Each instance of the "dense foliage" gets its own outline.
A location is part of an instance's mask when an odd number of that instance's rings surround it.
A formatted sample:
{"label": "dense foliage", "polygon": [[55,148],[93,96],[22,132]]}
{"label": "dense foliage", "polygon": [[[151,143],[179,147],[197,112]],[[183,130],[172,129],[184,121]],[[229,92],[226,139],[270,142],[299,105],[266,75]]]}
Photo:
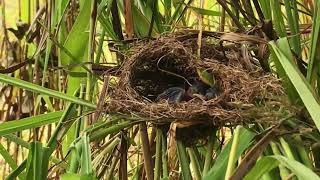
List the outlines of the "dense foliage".
{"label": "dense foliage", "polygon": [[[3,178],[36,179],[58,178],[67,179],[85,178],[90,179],[250,179],[319,179],[320,157],[320,110],[319,92],[320,64],[320,2],[308,0],[218,0],[214,1],[174,0],[30,0],[7,1],[2,0],[1,4],[0,87],[0,138],[0,170]],[[213,127],[200,129],[201,136],[195,136],[198,132],[178,118],[163,126],[156,124],[154,119],[146,118],[133,113],[117,113],[105,111],[105,104],[111,102],[109,94],[118,83],[121,76],[117,73],[130,58],[137,42],[147,42],[163,36],[186,30],[194,34],[195,48],[194,57],[201,57],[204,36],[219,36],[214,44],[223,49],[237,47],[243,59],[254,62],[260,71],[281,79],[284,93],[280,93],[282,100],[267,107],[272,114],[246,114],[243,123],[228,123]],[[200,68],[196,72],[204,82],[210,85],[214,80],[208,72]],[[256,121],[257,117],[271,118],[272,125]],[[233,106],[243,109],[248,107],[248,103],[232,102]],[[188,136],[176,136],[186,126]],[[266,82],[266,78],[261,77],[260,84],[272,86]],[[220,49],[221,57],[231,56]],[[257,108],[265,104],[254,104]],[[185,139],[195,135],[190,144],[191,139]]]}

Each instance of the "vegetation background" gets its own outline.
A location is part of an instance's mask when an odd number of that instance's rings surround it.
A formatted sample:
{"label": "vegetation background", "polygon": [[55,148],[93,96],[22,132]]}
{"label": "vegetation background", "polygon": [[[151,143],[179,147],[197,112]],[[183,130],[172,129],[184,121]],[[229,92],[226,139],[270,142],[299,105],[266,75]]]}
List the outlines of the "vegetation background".
{"label": "vegetation background", "polygon": [[[319,102],[320,54],[320,2],[309,0],[215,0],[209,1],[199,0],[43,0],[1,0],[0,67],[0,138],[0,172],[2,179],[79,179],[249,179],[319,179],[320,157],[320,106]],[[254,124],[246,126],[229,126],[213,129],[206,142],[189,147],[177,140],[177,156],[167,159],[167,134],[141,120],[104,114],[94,121],[92,115],[101,105],[100,97],[104,82],[94,71],[97,64],[104,64],[106,68],[116,66],[125,58],[121,53],[128,51],[129,47],[125,40],[153,37],[186,29],[203,30],[211,32],[236,32],[241,35],[252,28],[266,24],[273,22],[270,31],[275,31],[274,37],[269,39],[268,50],[264,52],[267,57],[267,64],[275,75],[281,79],[291,104],[302,108],[305,112],[304,118],[290,117],[284,113],[283,119],[289,122],[291,128],[300,127],[294,131],[277,136],[273,134],[273,127],[265,127],[261,124]],[[253,57],[254,52],[249,50]],[[114,47],[118,48],[115,53]]]}

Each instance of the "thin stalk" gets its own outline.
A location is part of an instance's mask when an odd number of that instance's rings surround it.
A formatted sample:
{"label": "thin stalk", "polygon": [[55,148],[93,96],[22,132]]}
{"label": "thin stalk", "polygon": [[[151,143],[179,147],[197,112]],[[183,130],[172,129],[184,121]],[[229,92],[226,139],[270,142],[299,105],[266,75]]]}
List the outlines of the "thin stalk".
{"label": "thin stalk", "polygon": [[[307,150],[302,146],[298,145],[296,146],[297,150],[297,154],[298,153],[300,158],[304,165],[310,168],[311,170],[313,167],[312,162],[309,157],[308,154]],[[295,140],[302,142],[302,140],[300,136],[296,136],[298,137],[294,137]]]}
{"label": "thin stalk", "polygon": [[280,140],[281,145],[284,151],[288,158],[299,161],[295,155],[294,153],[294,149],[292,149],[288,143],[284,140],[285,139],[281,137]]}
{"label": "thin stalk", "polygon": [[234,14],[229,8],[225,2],[226,1],[221,0],[217,0],[217,1],[229,15],[233,21],[240,31],[245,31],[245,30],[244,26],[240,23],[238,19]]}
{"label": "thin stalk", "polygon": [[128,142],[126,138],[125,137],[127,133],[128,132],[123,132],[123,134],[121,136],[121,142],[119,150],[120,156],[119,174],[119,179],[122,180],[128,180],[128,172],[127,168],[128,150]]}
{"label": "thin stalk", "polygon": [[233,139],[231,149],[229,156],[228,164],[225,177],[225,180],[227,180],[232,176],[234,169],[236,161],[237,161],[236,156],[237,149],[239,144],[240,132],[241,126],[237,126],[235,130]]}
{"label": "thin stalk", "polygon": [[[286,179],[290,173],[286,167],[284,165],[280,164],[279,165],[280,175],[281,179]],[[275,156],[276,155],[282,155],[277,146],[274,142],[271,142],[270,144],[273,152]]]}
{"label": "thin stalk", "polygon": [[188,148],[187,150],[190,158],[192,167],[195,177],[196,180],[201,180],[201,176],[199,163],[198,159],[197,159],[193,148]]}
{"label": "thin stalk", "polygon": [[[203,16],[202,14],[198,14],[198,18],[199,26],[198,24],[199,31],[197,43],[198,47],[197,51],[197,55],[200,59],[201,55],[201,50],[202,40],[203,24]],[[200,0],[200,8],[204,9],[203,8],[204,4],[204,0]]]}
{"label": "thin stalk", "polygon": [[169,176],[168,169],[167,154],[167,139],[163,132],[161,130],[161,140],[162,146],[161,144],[162,152],[162,165],[163,175],[163,179],[168,178]]}
{"label": "thin stalk", "polygon": [[[70,163],[69,172],[71,172],[76,173],[78,169],[79,163],[79,158],[78,160],[79,153],[75,150],[80,148],[75,147],[71,150],[71,154]],[[80,134],[82,121],[81,121],[83,118],[81,116],[83,112],[82,109],[82,107],[80,106],[77,111],[77,115],[79,118],[78,117],[76,121],[75,138],[78,138]],[[82,92],[84,91],[84,87],[81,83],[80,92]],[[80,93],[80,94],[79,98],[83,98],[84,93]],[[78,143],[74,146],[79,146],[80,143]]]}
{"label": "thin stalk", "polygon": [[143,123],[140,123],[139,128],[141,140],[142,146],[143,155],[144,159],[144,166],[147,178],[147,180],[153,180],[153,169],[151,153],[148,136],[146,123],[145,122],[141,122]]}
{"label": "thin stalk", "polygon": [[161,162],[161,152],[162,138],[161,133],[162,133],[161,129],[157,128],[156,141],[156,152],[155,161],[154,176],[155,180],[159,180],[160,178],[161,166],[160,168]]}
{"label": "thin stalk", "polygon": [[110,168],[106,177],[106,179],[112,179],[114,176],[114,172],[115,168],[119,161],[118,154],[119,154],[118,151],[115,151],[115,154],[117,155],[113,156],[113,158]]}
{"label": "thin stalk", "polygon": [[178,139],[176,140],[177,146],[177,152],[179,160],[182,173],[183,180],[192,180],[192,177],[189,166],[190,162],[187,156],[186,148],[182,142],[182,141]]}
{"label": "thin stalk", "polygon": [[215,142],[215,137],[216,131],[215,129],[214,133],[210,134],[208,142],[207,151],[205,158],[205,160],[202,174],[203,174],[204,177],[205,175],[208,171],[210,167],[212,160],[213,149]]}
{"label": "thin stalk", "polygon": [[[51,52],[52,45],[52,41],[48,39],[47,40],[46,45],[46,49],[44,62],[43,75],[42,80],[42,84],[40,84],[44,87],[46,81],[47,75],[48,63]],[[47,15],[47,25],[48,33],[51,33],[52,29],[52,15],[54,10],[53,8],[53,4],[54,4],[52,0],[50,0],[48,4]]]}
{"label": "thin stalk", "polygon": [[[298,19],[294,18],[294,14],[295,14],[291,9],[292,6],[296,6],[295,0],[289,0],[291,1],[285,0],[284,1],[285,7],[287,15],[288,20],[288,24],[291,32],[293,36],[291,38],[291,44],[295,53],[300,57],[301,56],[300,37],[299,30],[297,25],[298,23]],[[296,8],[292,9],[295,10]]]}
{"label": "thin stalk", "polygon": [[280,37],[286,37],[287,34],[286,33],[285,26],[283,18],[280,4],[279,0],[272,0],[271,3],[273,16],[273,20],[275,29]]}
{"label": "thin stalk", "polygon": [[71,173],[76,173],[78,172],[79,164],[80,166],[80,161],[79,157],[81,153],[77,150],[81,150],[82,142],[80,141],[74,145],[71,149],[71,155],[69,167],[68,172]]}
{"label": "thin stalk", "polygon": [[220,32],[224,32],[225,23],[226,19],[225,21],[226,17],[225,14],[226,16],[225,10],[226,9],[222,8],[221,13],[219,26],[219,30]]}
{"label": "thin stalk", "polygon": [[101,55],[103,52],[103,45],[105,34],[106,33],[105,28],[102,28],[102,30],[98,44],[98,48],[96,54],[96,58],[94,63],[96,64],[100,62]]}
{"label": "thin stalk", "polygon": [[[91,73],[92,69],[92,65],[94,62],[94,49],[95,31],[96,22],[97,12],[97,0],[92,0],[91,7],[91,15],[90,24],[89,35],[89,39],[88,44],[89,42],[88,48],[88,52],[87,56],[88,62],[88,68],[90,71],[91,72],[87,72],[86,94],[86,95],[85,99],[90,102],[92,99],[92,93],[90,93],[91,89],[92,75]],[[84,124],[84,128],[86,128],[90,122],[89,123],[90,119],[91,116],[87,116],[85,119]]]}

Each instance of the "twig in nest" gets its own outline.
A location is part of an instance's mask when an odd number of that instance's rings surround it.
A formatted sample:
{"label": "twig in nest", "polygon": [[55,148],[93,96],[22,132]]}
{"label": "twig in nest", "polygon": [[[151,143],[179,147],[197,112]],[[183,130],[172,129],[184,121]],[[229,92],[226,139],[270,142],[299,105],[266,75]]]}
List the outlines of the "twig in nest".
{"label": "twig in nest", "polygon": [[165,70],[160,68],[159,65],[160,61],[166,56],[170,53],[168,53],[159,58],[159,60],[157,62],[157,68],[161,71],[174,76],[181,78],[186,81],[188,85],[192,86],[192,84],[184,77],[178,74],[168,71]]}

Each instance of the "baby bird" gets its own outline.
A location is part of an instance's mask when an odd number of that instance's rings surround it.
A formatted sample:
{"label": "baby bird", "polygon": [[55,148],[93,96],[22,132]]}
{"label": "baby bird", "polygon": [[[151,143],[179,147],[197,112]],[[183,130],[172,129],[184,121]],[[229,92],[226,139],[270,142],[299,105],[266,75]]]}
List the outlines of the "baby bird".
{"label": "baby bird", "polygon": [[166,100],[170,103],[178,103],[182,101],[187,101],[192,99],[193,98],[198,95],[202,96],[204,100],[209,100],[214,98],[218,96],[219,92],[218,88],[215,86],[211,87],[200,81],[193,81],[195,82],[191,86],[186,89],[179,87],[171,87],[167,89],[162,93],[157,96],[156,101],[159,101],[163,99]]}
{"label": "baby bird", "polygon": [[157,96],[156,101],[159,101],[163,99],[168,100],[169,103],[176,103],[181,102],[184,98],[186,92],[185,89],[184,89],[180,87],[171,87],[167,89],[162,93]]}

